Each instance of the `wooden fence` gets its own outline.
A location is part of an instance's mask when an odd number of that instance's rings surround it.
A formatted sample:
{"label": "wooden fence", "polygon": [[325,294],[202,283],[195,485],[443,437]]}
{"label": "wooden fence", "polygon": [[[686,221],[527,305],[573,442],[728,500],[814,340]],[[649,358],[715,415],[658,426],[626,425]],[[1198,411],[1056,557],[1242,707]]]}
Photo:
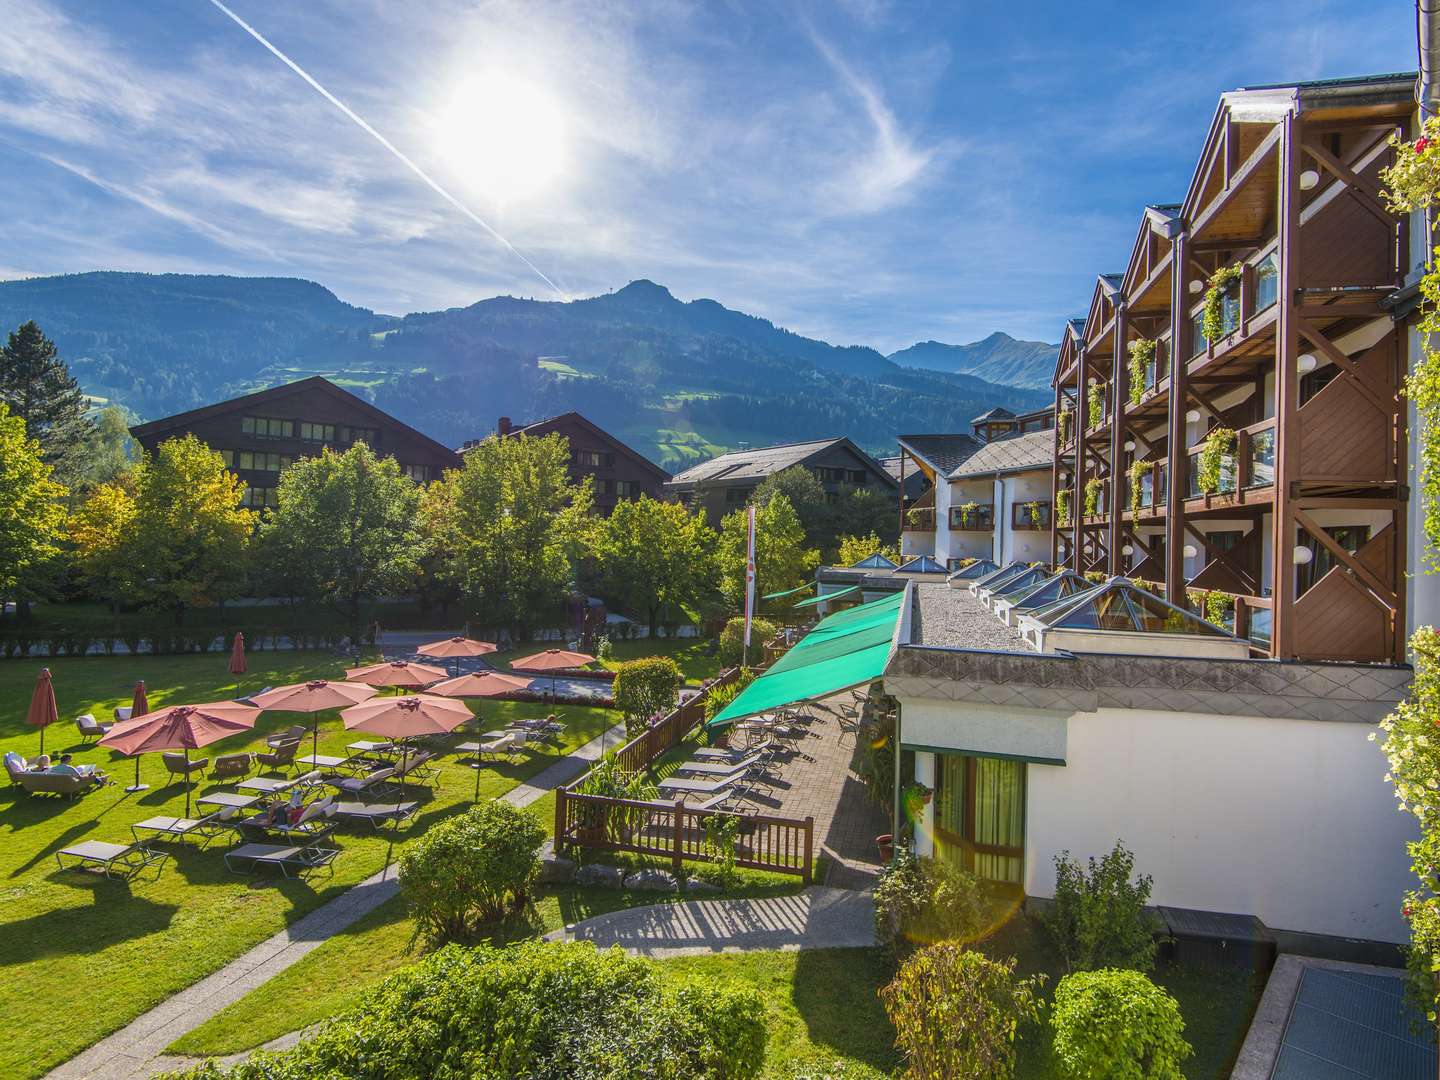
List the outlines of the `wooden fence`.
{"label": "wooden fence", "polygon": [[723,862],[729,858],[712,822],[731,817],[740,821],[733,839],[735,866],[799,875],[807,885],[812,881],[814,825],[812,816],[799,820],[769,816],[689,809],[681,800],[673,803],[628,800],[575,793],[562,788],[557,790],[556,848],[576,847],[633,853],[669,859],[678,879],[684,861]]}
{"label": "wooden fence", "polygon": [[[557,852],[573,847],[627,852],[669,858],[678,878],[683,861],[725,862],[728,858],[720,843],[708,836],[716,819],[737,818],[741,821],[734,839],[734,862],[737,866],[800,875],[808,885],[813,875],[813,817],[800,820],[770,816],[689,809],[684,803],[634,801],[580,793],[590,774],[556,790],[555,845]],[[704,718],[704,693],[698,694],[614,752],[617,769],[631,775],[642,771],[680,743]],[[738,667],[723,671],[710,686],[731,684],[740,676]]]}

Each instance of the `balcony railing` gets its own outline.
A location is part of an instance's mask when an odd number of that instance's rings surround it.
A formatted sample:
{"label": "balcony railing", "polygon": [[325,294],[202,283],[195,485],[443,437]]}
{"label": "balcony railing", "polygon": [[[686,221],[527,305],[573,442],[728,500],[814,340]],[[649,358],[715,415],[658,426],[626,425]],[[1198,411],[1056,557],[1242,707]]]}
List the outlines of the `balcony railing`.
{"label": "balcony railing", "polygon": [[934,507],[925,507],[906,510],[904,531],[927,532],[933,532],[936,528],[936,513]]}
{"label": "balcony railing", "polygon": [[1012,506],[1012,527],[1017,530],[1047,530],[1051,527],[1052,511],[1050,502],[1046,500],[1021,503],[1017,503]]}
{"label": "balcony railing", "polygon": [[993,529],[994,521],[994,504],[965,504],[960,506],[952,506],[950,510],[950,529],[962,531],[988,531]]}
{"label": "balcony railing", "polygon": [[[1235,451],[1222,456],[1219,482],[1216,490],[1208,494],[1232,494],[1239,490],[1249,490],[1271,486],[1275,483],[1275,420],[1271,418],[1237,430]],[[1198,498],[1206,494],[1199,488],[1197,459],[1204,448],[1198,444],[1187,453],[1187,498]]]}

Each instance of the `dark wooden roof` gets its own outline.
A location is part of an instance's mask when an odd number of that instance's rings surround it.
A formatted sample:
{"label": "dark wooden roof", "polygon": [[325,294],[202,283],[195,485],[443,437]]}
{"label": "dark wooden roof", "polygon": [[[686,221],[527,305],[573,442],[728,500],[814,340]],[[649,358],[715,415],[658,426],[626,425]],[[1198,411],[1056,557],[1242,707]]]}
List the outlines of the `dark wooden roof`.
{"label": "dark wooden roof", "polygon": [[573,411],[521,425],[512,426],[509,435],[524,433],[534,435],[544,433],[541,429],[554,429],[567,424],[579,425],[633,461],[654,474],[662,484],[671,480],[671,474],[578,412]]}

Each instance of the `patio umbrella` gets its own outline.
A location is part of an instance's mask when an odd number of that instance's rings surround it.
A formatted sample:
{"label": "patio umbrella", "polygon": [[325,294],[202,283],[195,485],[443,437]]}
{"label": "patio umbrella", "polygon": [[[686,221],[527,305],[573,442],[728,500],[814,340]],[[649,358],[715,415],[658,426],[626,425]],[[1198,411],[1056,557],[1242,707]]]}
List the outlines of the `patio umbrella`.
{"label": "patio umbrella", "polygon": [[260,710],[251,705],[234,702],[217,702],[192,705],[173,706],[132,718],[117,725],[98,743],[128,755],[179,749],[184,751],[187,764],[185,817],[189,815],[192,784],[188,771],[189,750],[200,748],[230,735],[253,729]]}
{"label": "patio umbrella", "polygon": [[[462,702],[447,698],[422,694],[380,699],[356,705],[342,711],[340,715],[346,729],[360,730],[395,740],[421,735],[449,733],[471,718],[470,708]],[[402,771],[409,747],[402,747]]]}
{"label": "patio umbrella", "polygon": [[409,688],[413,689],[426,686],[445,678],[447,673],[441,668],[409,661],[395,660],[346,670],[346,680],[380,687]]}
{"label": "patio umbrella", "polygon": [[[528,688],[528,680],[513,675],[487,670],[450,679],[431,687],[427,693],[449,698],[498,698],[510,693]],[[475,801],[479,798],[480,779],[482,770],[477,759],[476,770],[476,788]]]}
{"label": "patio umbrella", "polygon": [[[131,718],[142,716],[149,712],[148,696],[144,680],[139,680],[136,685],[133,693],[130,716]],[[129,786],[124,790],[132,793],[147,790],[150,785],[141,783],[140,778],[140,764],[139,755],[135,755],[135,780],[133,785]]]}
{"label": "patio umbrella", "polygon": [[42,668],[39,673],[26,716],[27,723],[40,729],[40,754],[44,755],[44,728],[58,719],[58,710],[54,693],[51,673],[48,668]]}
{"label": "patio umbrella", "polygon": [[[426,656],[440,658],[449,658],[476,657],[497,651],[499,646],[493,643],[474,640],[458,635],[453,637],[420,646],[416,653]],[[459,675],[457,663],[455,674]]]}
{"label": "patio umbrella", "polygon": [[375,687],[345,682],[316,681],[282,686],[255,696],[250,700],[262,711],[278,711],[308,713],[311,719],[312,735],[312,755],[318,754],[318,725],[314,716],[320,711],[344,708],[369,700],[378,692]]}
{"label": "patio umbrella", "polygon": [[[246,672],[246,664],[243,632],[235,632],[229,663],[229,672],[237,676],[242,675]],[[236,692],[238,697],[240,684],[237,677]]]}
{"label": "patio umbrella", "polygon": [[552,673],[552,696],[555,690],[555,672],[565,669],[582,667],[595,661],[595,657],[584,653],[555,649],[548,649],[536,654],[511,661],[511,669],[518,670],[548,671]]}

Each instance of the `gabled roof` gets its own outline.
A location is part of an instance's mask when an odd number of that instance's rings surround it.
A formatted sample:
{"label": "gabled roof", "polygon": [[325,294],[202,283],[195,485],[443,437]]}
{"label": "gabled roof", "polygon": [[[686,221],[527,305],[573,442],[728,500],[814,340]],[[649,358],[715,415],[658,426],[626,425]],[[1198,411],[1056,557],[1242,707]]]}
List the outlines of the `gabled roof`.
{"label": "gabled roof", "polygon": [[948,475],[951,481],[994,474],[1019,472],[1051,467],[1056,433],[1049,428],[1027,433],[1003,435],[987,443]]}
{"label": "gabled roof", "polygon": [[1016,414],[1006,408],[997,406],[976,417],[972,420],[972,424],[976,424],[984,422],[988,420],[1005,419],[1011,419],[1015,418]]}
{"label": "gabled roof", "polygon": [[1124,274],[1108,273],[1110,274],[1101,274],[1099,277],[1102,284],[1108,287],[1110,292],[1118,291],[1123,284]]}
{"label": "gabled roof", "polygon": [[928,555],[920,555],[902,563],[894,572],[898,574],[905,573],[945,574],[947,572],[944,566]]}
{"label": "gabled roof", "polygon": [[554,427],[566,423],[577,424],[610,445],[630,459],[650,471],[663,483],[668,482],[672,475],[578,412],[572,411],[525,424],[511,427],[507,435],[525,434],[536,435],[541,433],[541,429]]}
{"label": "gabled roof", "polygon": [[1066,599],[1080,592],[1098,587],[1072,570],[1065,570],[1031,586],[1020,594],[1007,596],[1015,610],[1026,612],[1051,605]]}
{"label": "gabled roof", "polygon": [[456,452],[321,376],[312,376],[213,404],[144,423],[130,428],[131,434],[138,439],[144,438],[174,429],[184,429],[195,423],[242,408],[259,406],[304,392],[319,390],[339,400],[376,423],[400,428],[439,454],[456,458]]}
{"label": "gabled roof", "polygon": [[839,437],[727,452],[709,461],[691,467],[673,476],[669,483],[673,485],[719,482],[724,484],[758,482],[787,468],[804,463],[822,451],[838,446],[844,447],[876,475],[898,489],[898,482],[874,459],[847,437]]}
{"label": "gabled roof", "polygon": [[900,435],[898,440],[901,447],[923,461],[940,476],[946,476],[983,447],[985,443],[969,434],[956,433],[952,434]]}
{"label": "gabled roof", "polygon": [[848,569],[895,569],[897,564],[877,552],[849,566]]}
{"label": "gabled roof", "polygon": [[980,558],[950,573],[947,579],[952,582],[977,580],[986,577],[999,569],[998,565],[989,559],[985,558]]}

